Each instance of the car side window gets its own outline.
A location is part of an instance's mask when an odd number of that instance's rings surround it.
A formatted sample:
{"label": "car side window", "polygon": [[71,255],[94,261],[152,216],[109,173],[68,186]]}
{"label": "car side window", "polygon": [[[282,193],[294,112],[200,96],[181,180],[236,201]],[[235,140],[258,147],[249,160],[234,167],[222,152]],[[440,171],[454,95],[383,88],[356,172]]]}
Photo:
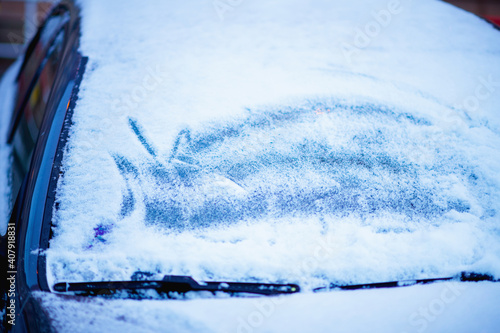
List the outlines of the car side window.
{"label": "car side window", "polygon": [[12,136],[11,143],[13,147],[12,188],[12,198],[15,199],[25,176],[28,171],[32,155],[46,109],[49,98],[56,76],[57,69],[63,54],[65,31],[63,27],[52,40],[45,57],[41,62],[40,67],[40,72],[32,83],[32,87],[20,114]]}
{"label": "car side window", "polygon": [[16,110],[20,109],[25,101],[27,96],[30,92],[31,84],[39,72],[40,68],[50,49],[50,47],[62,26],[69,21],[69,16],[67,12],[61,11],[63,12],[55,13],[49,17],[48,17],[31,42],[27,49],[23,63],[18,76],[18,95],[16,103]]}

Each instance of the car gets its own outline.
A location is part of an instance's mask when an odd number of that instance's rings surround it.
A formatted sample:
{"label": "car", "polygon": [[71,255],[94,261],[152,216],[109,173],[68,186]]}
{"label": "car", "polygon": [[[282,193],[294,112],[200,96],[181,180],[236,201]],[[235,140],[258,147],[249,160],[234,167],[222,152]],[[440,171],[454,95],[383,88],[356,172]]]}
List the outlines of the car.
{"label": "car", "polygon": [[265,1],[131,2],[64,0],[55,5],[22,56],[4,76],[1,84],[3,128],[6,139],[0,147],[0,154],[11,154],[9,204],[10,220],[2,226],[2,293],[4,328],[12,332],[171,331],[277,332],[282,331],[495,331],[498,326],[499,275],[500,120],[496,107],[499,102],[499,31],[491,24],[442,2],[381,1]]}

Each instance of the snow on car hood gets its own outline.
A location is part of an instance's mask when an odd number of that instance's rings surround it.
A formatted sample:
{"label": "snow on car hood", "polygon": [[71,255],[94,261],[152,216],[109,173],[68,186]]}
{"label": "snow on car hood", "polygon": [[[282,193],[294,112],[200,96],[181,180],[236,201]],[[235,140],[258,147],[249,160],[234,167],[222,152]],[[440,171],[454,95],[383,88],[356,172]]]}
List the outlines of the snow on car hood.
{"label": "snow on car hood", "polygon": [[468,269],[500,276],[500,120],[497,107],[500,102],[500,33],[485,21],[440,2],[430,1],[245,1],[222,8],[209,1],[186,2],[158,1],[145,5],[134,2],[82,1],[82,54],[90,56],[75,111],[53,215],[53,237],[46,252],[49,281],[129,280],[136,271],[152,273],[157,279],[166,274],[190,275],[199,280],[225,280],[298,283],[307,290],[334,282],[364,282],[449,275]]}
{"label": "snow on car hood", "polygon": [[475,283],[464,283],[450,282],[393,289],[348,291],[335,293],[301,294],[277,297],[208,299],[195,299],[188,302],[153,300],[104,300],[100,298],[73,299],[54,294],[35,292],[34,296],[48,309],[55,330],[63,332],[114,331],[127,332],[254,332],[387,332],[473,332],[479,329],[483,332],[496,332],[498,327],[498,298],[500,294],[500,286],[489,282]]}

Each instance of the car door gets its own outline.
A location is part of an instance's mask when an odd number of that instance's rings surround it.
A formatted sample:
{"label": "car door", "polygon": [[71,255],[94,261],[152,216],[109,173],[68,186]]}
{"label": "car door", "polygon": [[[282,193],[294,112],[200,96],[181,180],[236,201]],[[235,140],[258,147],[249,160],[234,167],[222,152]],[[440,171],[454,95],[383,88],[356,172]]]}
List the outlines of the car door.
{"label": "car door", "polygon": [[34,147],[37,140],[40,128],[57,72],[57,68],[62,58],[68,20],[68,12],[62,9],[56,11],[49,16],[38,32],[28,48],[17,79],[18,92],[15,111],[14,109],[8,135],[8,142],[13,146],[12,185],[12,201],[16,199],[23,180],[28,171]]}

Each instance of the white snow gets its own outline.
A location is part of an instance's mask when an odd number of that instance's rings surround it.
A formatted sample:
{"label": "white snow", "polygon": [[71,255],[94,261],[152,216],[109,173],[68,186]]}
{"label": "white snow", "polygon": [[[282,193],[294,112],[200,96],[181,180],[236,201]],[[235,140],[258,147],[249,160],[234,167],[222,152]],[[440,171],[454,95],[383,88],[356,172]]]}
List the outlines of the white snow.
{"label": "white snow", "polygon": [[[283,282],[300,284],[307,294],[293,296],[280,317],[274,317],[265,328],[276,332],[282,323],[295,332],[317,319],[316,331],[338,324],[357,325],[389,322],[402,331],[419,302],[399,308],[399,301],[408,297],[425,302],[443,287],[413,287],[392,291],[310,294],[309,290],[332,282],[355,283],[447,276],[466,270],[488,273],[500,278],[500,96],[500,33],[479,18],[438,1],[294,1],[272,0],[232,2],[232,10],[217,12],[212,1],[165,1],[135,2],[82,0],[82,53],[89,57],[75,112],[57,195],[59,207],[53,214],[54,232],[47,254],[49,282],[129,279],[135,271],[151,272],[156,279],[166,274],[190,275],[198,280]],[[233,320],[253,306],[251,299],[174,302],[113,301],[118,307],[115,319],[144,324],[140,314],[130,317],[131,309],[141,308],[152,330],[168,322],[179,330],[235,330]],[[480,283],[473,299],[486,299],[463,318],[466,302],[443,314],[443,322],[464,331],[472,326],[460,325],[484,311],[486,331],[499,321],[491,316],[499,288]],[[57,302],[58,296],[46,295],[47,304],[55,309],[55,317],[67,312],[79,317],[79,302]],[[371,311],[365,322],[343,316],[357,309],[356,303]],[[91,313],[104,301],[90,300],[84,303]],[[380,294],[393,303],[387,308],[377,306]],[[70,319],[67,326],[89,323]],[[225,310],[231,324],[222,321]]]}
{"label": "white snow", "polygon": [[[182,4],[162,1],[145,6],[131,2],[126,5],[90,1],[83,3],[82,53],[91,58],[82,85],[58,194],[59,210],[54,213],[54,236],[47,254],[51,282],[64,281],[128,279],[136,270],[155,273],[191,275],[200,280],[215,279],[301,282],[306,288],[324,285],[330,281],[359,282],[448,275],[464,270],[477,270],[500,276],[500,251],[498,221],[500,187],[499,120],[496,110],[500,97],[497,80],[500,75],[498,33],[482,20],[438,2],[403,2],[366,48],[354,52],[345,45],[357,45],[357,31],[376,22],[374,13],[394,8],[385,1],[348,3],[325,1],[310,3],[271,1],[246,2],[220,20],[209,2]],[[324,257],[306,265],[317,247],[328,248]],[[470,109],[473,97],[480,103],[476,111]],[[489,80],[493,82],[479,90],[474,88]]]}
{"label": "white snow", "polygon": [[394,289],[346,291],[276,297],[216,299],[198,299],[186,301],[136,300],[105,300],[97,298],[71,300],[49,293],[36,293],[54,320],[54,325],[60,332],[116,331],[123,332],[234,332],[238,333],[279,332],[402,332],[410,333],[425,332],[475,332],[494,333],[498,331],[500,312],[497,301],[500,296],[500,284],[484,283],[439,283],[425,286],[421,285]]}

